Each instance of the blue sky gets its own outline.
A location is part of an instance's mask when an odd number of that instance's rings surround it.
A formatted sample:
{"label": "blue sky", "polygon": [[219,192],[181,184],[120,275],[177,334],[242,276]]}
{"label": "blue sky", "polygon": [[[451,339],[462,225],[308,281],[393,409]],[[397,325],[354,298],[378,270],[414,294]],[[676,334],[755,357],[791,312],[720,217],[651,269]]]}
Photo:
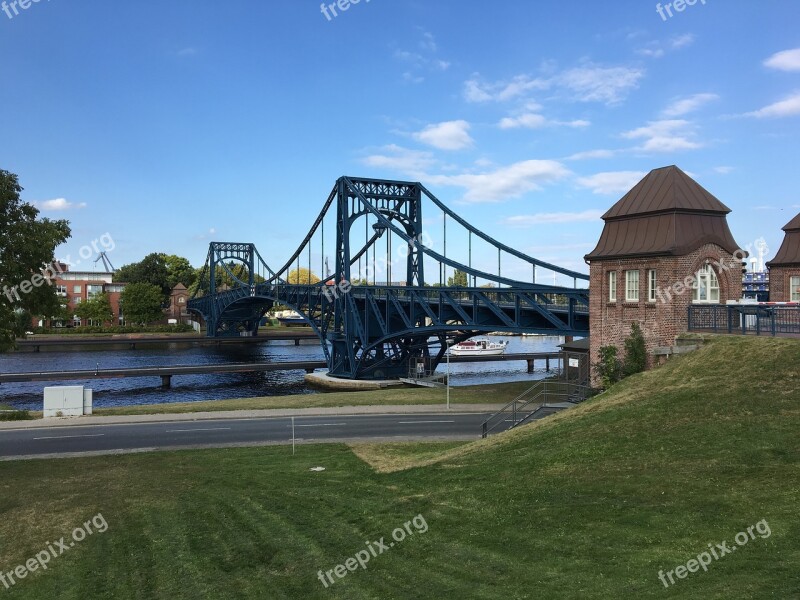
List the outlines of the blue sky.
{"label": "blue sky", "polygon": [[46,216],[71,220],[74,238],[59,253],[72,253],[108,231],[117,244],[110,258],[118,267],[155,250],[184,255],[200,266],[209,241],[253,241],[273,268],[282,264],[304,237],[338,175],[419,180],[466,219],[511,246],[569,268],[586,271],[582,256],[591,250],[602,229],[601,215],[650,169],[676,163],[734,210],[728,221],[738,242],[745,247],[763,235],[774,254],[782,238],[781,227],[800,211],[797,164],[800,111],[800,4],[791,0],[743,1],[702,0],[664,20],[650,1],[583,2],[363,0],[328,20],[315,0],[130,2],[43,0],[9,17],[0,11],[0,54],[2,61],[0,167],[19,174],[25,199],[41,206]]}

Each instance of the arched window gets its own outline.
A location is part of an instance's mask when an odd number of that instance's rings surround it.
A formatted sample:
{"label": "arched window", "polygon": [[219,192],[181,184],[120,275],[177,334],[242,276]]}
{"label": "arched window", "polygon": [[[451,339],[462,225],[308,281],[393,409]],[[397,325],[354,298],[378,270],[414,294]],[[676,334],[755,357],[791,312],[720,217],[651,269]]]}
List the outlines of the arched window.
{"label": "arched window", "polygon": [[693,290],[693,301],[697,303],[720,303],[720,288],[717,274],[709,264],[705,264],[696,275]]}

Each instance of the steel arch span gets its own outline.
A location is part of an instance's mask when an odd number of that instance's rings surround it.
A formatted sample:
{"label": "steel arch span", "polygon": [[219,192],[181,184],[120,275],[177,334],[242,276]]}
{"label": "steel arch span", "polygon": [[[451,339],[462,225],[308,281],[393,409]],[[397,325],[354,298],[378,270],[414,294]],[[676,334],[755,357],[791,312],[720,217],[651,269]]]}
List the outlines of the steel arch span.
{"label": "steel arch span", "polygon": [[[535,259],[490,237],[450,210],[420,183],[345,177],[339,178],[305,239],[279,270],[271,270],[252,243],[211,243],[197,290],[187,308],[205,319],[209,337],[257,335],[260,321],[273,306],[282,305],[298,311],[319,336],[331,376],[355,379],[379,379],[403,377],[422,359],[432,371],[444,357],[447,345],[483,333],[495,332],[587,336],[589,328],[589,289],[578,287],[578,281],[589,281],[587,275]],[[571,281],[572,287],[537,283],[537,269]],[[423,224],[442,223],[442,236],[438,246]],[[452,257],[452,238],[461,236],[460,259]],[[423,205],[433,206],[433,219],[423,220]],[[311,271],[317,259],[322,275],[316,278]],[[488,271],[487,264],[497,258],[497,273]],[[530,281],[520,275],[521,271],[530,273]],[[451,240],[451,253],[448,257],[448,234]],[[328,259],[334,257],[332,270]]]}

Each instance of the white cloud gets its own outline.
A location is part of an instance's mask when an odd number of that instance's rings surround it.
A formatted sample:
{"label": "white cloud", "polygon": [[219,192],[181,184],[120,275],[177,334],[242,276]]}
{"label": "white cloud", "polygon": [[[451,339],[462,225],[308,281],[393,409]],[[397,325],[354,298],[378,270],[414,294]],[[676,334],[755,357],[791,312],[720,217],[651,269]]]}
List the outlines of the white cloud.
{"label": "white cloud", "polygon": [[630,91],[638,87],[638,83],[645,73],[643,69],[624,67],[604,67],[588,64],[580,67],[573,68],[547,78],[535,78],[528,75],[519,75],[508,81],[501,81],[490,83],[483,82],[478,74],[473,75],[464,85],[464,96],[467,101],[479,103],[493,101],[499,102],[512,100],[521,97],[534,90],[546,90],[555,89],[560,91],[569,98],[583,102],[599,102],[607,104],[616,104],[625,99]]}
{"label": "white cloud", "polygon": [[392,144],[381,148],[381,152],[367,156],[361,161],[366,165],[372,167],[397,171],[416,176],[420,176],[433,166],[435,163],[432,153],[424,151],[416,151]]}
{"label": "white cloud", "polygon": [[792,95],[783,100],[767,106],[758,110],[746,114],[745,116],[751,116],[757,118],[776,118],[792,116],[800,114],[800,92],[796,92]]}
{"label": "white cloud", "polygon": [[714,172],[721,174],[728,174],[734,171],[734,168],[729,166],[719,166],[714,168]]}
{"label": "white cloud", "polygon": [[575,99],[585,102],[601,102],[607,104],[617,104],[626,98],[628,93],[638,87],[638,82],[644,75],[644,71],[636,68],[620,67],[605,68],[594,66],[586,66],[569,70],[558,77],[558,83],[570,91]]}
{"label": "white cloud", "polygon": [[800,48],[799,48],[779,52],[767,59],[764,63],[766,67],[784,71],[800,71]]}
{"label": "white cloud", "polygon": [[471,147],[474,143],[474,141],[469,134],[470,124],[466,121],[460,120],[432,124],[427,126],[421,131],[413,134],[414,138],[421,142],[442,150],[460,150]]}
{"label": "white cloud", "polygon": [[56,199],[41,201],[34,201],[32,204],[41,210],[54,212],[65,211],[73,209],[79,209],[84,208],[88,205],[85,203],[74,203],[70,202],[64,198],[58,198]]}
{"label": "white cloud", "polygon": [[[542,224],[553,224],[595,221],[599,220],[606,211],[598,210],[588,210],[580,212],[540,213],[529,215],[512,216],[503,221],[503,224],[514,227],[525,227]],[[560,248],[574,249],[586,247],[585,243],[576,245],[562,246]],[[552,247],[551,250],[560,247]]]}
{"label": "white cloud", "polygon": [[514,117],[508,117],[501,120],[498,126],[502,129],[527,128],[534,129],[544,127],[549,123],[545,117],[539,114],[533,113],[527,113]]}
{"label": "white cloud", "polygon": [[673,152],[683,150],[689,150],[701,148],[703,144],[693,139],[694,135],[692,124],[688,121],[682,120],[662,120],[649,122],[647,126],[623,133],[622,137],[628,139],[645,139],[643,145],[636,148],[636,150],[647,152]]}
{"label": "white cloud", "polygon": [[718,95],[711,93],[700,93],[688,97],[676,99],[667,108],[662,111],[662,116],[670,118],[682,116],[697,110],[706,104],[719,99]]}
{"label": "white cloud", "polygon": [[682,48],[687,47],[693,44],[696,38],[694,34],[685,34],[680,36],[675,37],[669,40],[669,46],[673,49],[678,49]]}
{"label": "white cloud", "polygon": [[614,194],[627,193],[648,173],[635,171],[620,171],[618,172],[606,172],[598,173],[592,176],[579,178],[577,182],[580,187],[591,189],[594,194],[610,195]]}
{"label": "white cloud", "polygon": [[549,160],[529,160],[498,168],[494,171],[477,174],[465,173],[454,175],[443,175],[427,176],[426,180],[436,185],[459,187],[466,190],[463,201],[472,203],[487,202],[498,202],[508,199],[518,197],[528,192],[539,190],[543,185],[555,182],[567,177],[570,173],[560,162]]}
{"label": "white cloud", "polygon": [[612,158],[616,153],[616,151],[601,149],[581,152],[570,155],[566,160],[600,159]]}

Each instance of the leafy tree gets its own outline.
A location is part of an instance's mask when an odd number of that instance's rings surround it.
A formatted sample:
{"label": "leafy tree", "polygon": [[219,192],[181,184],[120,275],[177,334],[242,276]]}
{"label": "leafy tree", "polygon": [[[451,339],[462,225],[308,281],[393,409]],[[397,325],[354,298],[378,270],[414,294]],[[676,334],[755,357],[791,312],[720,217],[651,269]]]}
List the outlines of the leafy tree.
{"label": "leafy tree", "polygon": [[318,283],[322,280],[308,269],[303,267],[300,267],[289,272],[287,279],[290,284],[313,284]]}
{"label": "leafy tree", "polygon": [[622,379],[622,365],[618,357],[618,348],[614,346],[605,346],[600,348],[600,360],[595,366],[595,370],[601,382],[602,388],[607,389]]}
{"label": "leafy tree", "polygon": [[113,321],[113,312],[109,297],[107,293],[103,293],[94,296],[86,301],[81,303],[76,306],[74,311],[75,315],[84,320],[98,321],[102,323]]}
{"label": "leafy tree", "polygon": [[633,322],[631,326],[631,333],[624,343],[625,355],[623,370],[623,374],[625,377],[642,372],[646,369],[647,356],[645,340],[640,326],[638,322]]}
{"label": "leafy tree", "polygon": [[125,320],[130,323],[143,325],[163,319],[162,303],[163,299],[161,290],[158,286],[147,283],[134,283],[126,285],[120,296],[120,304]]}
{"label": "leafy tree", "polygon": [[447,287],[468,287],[468,276],[466,272],[456,269],[454,272],[453,276],[448,278]]}
{"label": "leafy tree", "polygon": [[41,274],[44,267],[52,264],[56,247],[70,238],[70,227],[66,220],[39,219],[39,209],[20,200],[21,187],[15,174],[0,169],[0,353],[13,347],[15,338],[23,335],[30,326],[30,318],[24,326],[19,311],[26,313],[28,317],[33,314],[47,314],[57,311],[60,302],[54,289]]}
{"label": "leafy tree", "polygon": [[170,275],[165,258],[165,255],[161,253],[151,253],[145,257],[142,261],[123,266],[115,274],[115,280],[129,284],[134,283],[144,283],[157,286],[160,290],[163,297],[161,302],[164,302],[171,292],[172,286],[170,286]]}
{"label": "leafy tree", "polygon": [[167,282],[171,291],[178,283],[182,284],[188,289],[194,285],[198,275],[197,271],[186,258],[175,255],[167,255],[163,255],[167,270]]}

